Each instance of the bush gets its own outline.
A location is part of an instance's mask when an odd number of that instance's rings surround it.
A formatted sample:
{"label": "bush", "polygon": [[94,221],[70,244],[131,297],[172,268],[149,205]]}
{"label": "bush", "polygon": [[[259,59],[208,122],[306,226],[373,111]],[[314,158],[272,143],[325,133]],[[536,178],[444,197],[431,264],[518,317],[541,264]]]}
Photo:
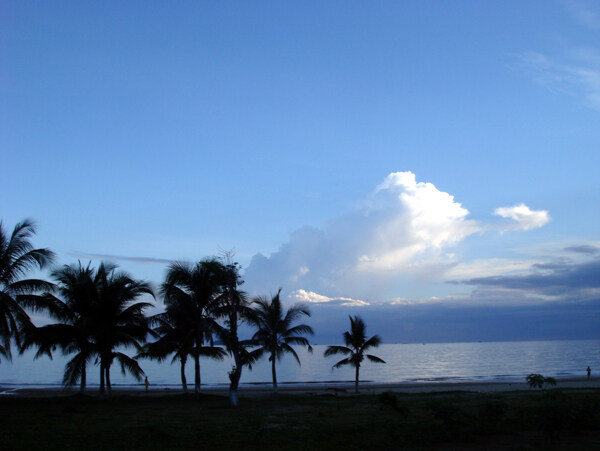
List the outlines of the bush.
{"label": "bush", "polygon": [[530,373],[526,378],[527,383],[529,384],[530,388],[537,388],[542,389],[546,386],[556,386],[556,380],[551,377],[544,377],[543,375],[535,373]]}

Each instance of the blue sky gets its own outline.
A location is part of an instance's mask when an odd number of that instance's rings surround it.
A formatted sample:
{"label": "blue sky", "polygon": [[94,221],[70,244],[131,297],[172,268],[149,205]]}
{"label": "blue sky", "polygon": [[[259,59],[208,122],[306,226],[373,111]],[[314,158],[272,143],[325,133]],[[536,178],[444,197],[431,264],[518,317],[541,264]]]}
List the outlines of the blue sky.
{"label": "blue sky", "polygon": [[[323,334],[347,314],[362,314],[391,341],[478,339],[494,327],[500,331],[489,339],[597,337],[600,297],[600,7],[595,1],[309,2],[61,2],[0,2],[0,212],[6,228],[29,216],[40,225],[35,244],[56,250],[60,263],[108,259],[140,278],[160,283],[170,259],[195,260],[233,248],[244,268],[249,293],[272,294],[281,286],[288,301],[311,302]],[[538,318],[540,325],[523,338],[524,318]],[[571,327],[560,322],[568,316],[573,318]]]}

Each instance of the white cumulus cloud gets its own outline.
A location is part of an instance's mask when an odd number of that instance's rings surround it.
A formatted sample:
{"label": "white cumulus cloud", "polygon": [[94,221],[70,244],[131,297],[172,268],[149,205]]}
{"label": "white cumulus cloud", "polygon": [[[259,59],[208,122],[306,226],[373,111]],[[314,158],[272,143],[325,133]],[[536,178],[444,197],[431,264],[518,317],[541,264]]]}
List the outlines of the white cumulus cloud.
{"label": "white cumulus cloud", "polygon": [[[268,291],[279,285],[294,292],[295,299],[307,302],[328,302],[335,300],[355,301],[345,296],[361,299],[379,299],[394,297],[389,292],[402,286],[402,278],[410,277],[422,280],[440,280],[444,272],[457,264],[456,256],[449,250],[473,234],[494,230],[489,226],[467,218],[470,212],[450,194],[439,189],[434,184],[417,181],[415,174],[407,171],[390,173],[362,203],[360,207],[332,219],[319,228],[305,226],[292,232],[288,241],[271,255],[255,254],[244,274],[250,290]],[[525,204],[496,210],[497,214],[512,220],[509,225],[503,225],[501,230],[526,230],[543,225],[549,218],[547,212],[530,210]]]}
{"label": "white cumulus cloud", "polygon": [[524,204],[522,203],[518,205],[510,207],[501,207],[494,210],[494,215],[511,219],[515,222],[506,226],[506,229],[511,230],[528,230],[541,227],[548,223],[551,220],[548,212],[544,210],[540,210],[534,211]]}
{"label": "white cumulus cloud", "polygon": [[313,292],[300,289],[291,293],[288,297],[294,302],[317,303],[335,303],[344,306],[367,306],[371,303],[361,300],[343,297],[338,297],[334,298],[326,296]]}
{"label": "white cumulus cloud", "polygon": [[469,212],[448,193],[440,191],[431,183],[417,182],[413,172],[396,172],[390,174],[377,188],[373,196],[369,213],[375,218],[379,217],[378,211],[384,210],[392,213],[386,220],[372,225],[368,251],[358,258],[358,268],[362,270],[392,270],[402,267],[419,255],[429,250],[438,250],[445,246],[455,244],[479,230],[475,221],[465,219]]}

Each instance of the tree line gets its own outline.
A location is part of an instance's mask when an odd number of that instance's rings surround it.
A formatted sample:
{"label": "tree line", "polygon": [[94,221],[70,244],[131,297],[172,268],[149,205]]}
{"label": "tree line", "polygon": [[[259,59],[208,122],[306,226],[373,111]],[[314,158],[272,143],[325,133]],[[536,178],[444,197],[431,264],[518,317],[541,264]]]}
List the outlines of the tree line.
{"label": "tree line", "polygon": [[[50,357],[59,348],[64,355],[71,356],[64,369],[63,384],[67,387],[79,384],[81,393],[85,393],[88,367],[98,364],[100,373],[100,397],[111,395],[111,366],[116,362],[124,375],[128,373],[140,382],[145,375],[137,360],[145,358],[179,363],[182,388],[187,391],[185,369],[189,359],[194,364],[194,390],[199,393],[201,385],[201,357],[221,359],[228,355],[234,360],[229,376],[229,397],[232,405],[238,405],[238,389],[243,369],[252,367],[261,357],[266,356],[271,364],[273,388],[277,393],[276,363],[288,352],[301,364],[293,345],[302,346],[313,352],[307,337],[315,334],[311,326],[297,322],[312,314],[305,304],[295,304],[285,309],[280,298],[281,289],[272,297],[250,298],[241,288],[243,282],[240,265],[234,261],[231,254],[203,259],[195,263],[173,262],[168,266],[165,279],[156,292],[147,282],[136,279],[113,264],[102,262],[96,267],[76,263],[52,268],[55,256],[51,249],[35,249],[30,240],[36,231],[35,224],[29,219],[15,225],[12,235],[7,234],[0,221],[0,355],[10,360],[13,341],[21,353],[30,348],[36,349],[35,358],[45,355]],[[366,324],[358,316],[350,317],[351,329],[343,334],[345,346],[328,346],[324,356],[340,354],[347,356],[333,366],[349,365],[355,367],[355,391],[358,392],[359,370],[364,359],[379,363],[385,363],[381,358],[365,353],[370,348],[376,347],[382,342],[379,336],[366,337]],[[162,299],[165,311],[149,317],[144,312],[155,304],[139,300],[145,296]],[[28,312],[44,312],[54,323],[38,327],[32,323]],[[241,339],[237,331],[242,322],[250,324],[255,332],[249,339]],[[26,278],[32,270],[43,270],[51,267],[50,280]],[[125,349],[134,349],[134,355],[124,354]]]}

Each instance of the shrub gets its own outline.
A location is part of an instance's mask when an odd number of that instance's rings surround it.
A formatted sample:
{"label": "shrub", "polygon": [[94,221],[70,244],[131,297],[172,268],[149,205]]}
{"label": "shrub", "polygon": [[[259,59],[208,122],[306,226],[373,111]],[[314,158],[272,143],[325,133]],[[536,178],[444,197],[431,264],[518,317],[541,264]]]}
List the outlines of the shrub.
{"label": "shrub", "polygon": [[526,378],[527,383],[529,384],[530,388],[537,388],[542,389],[546,386],[556,386],[556,380],[551,377],[544,377],[543,375],[535,373],[530,373]]}

